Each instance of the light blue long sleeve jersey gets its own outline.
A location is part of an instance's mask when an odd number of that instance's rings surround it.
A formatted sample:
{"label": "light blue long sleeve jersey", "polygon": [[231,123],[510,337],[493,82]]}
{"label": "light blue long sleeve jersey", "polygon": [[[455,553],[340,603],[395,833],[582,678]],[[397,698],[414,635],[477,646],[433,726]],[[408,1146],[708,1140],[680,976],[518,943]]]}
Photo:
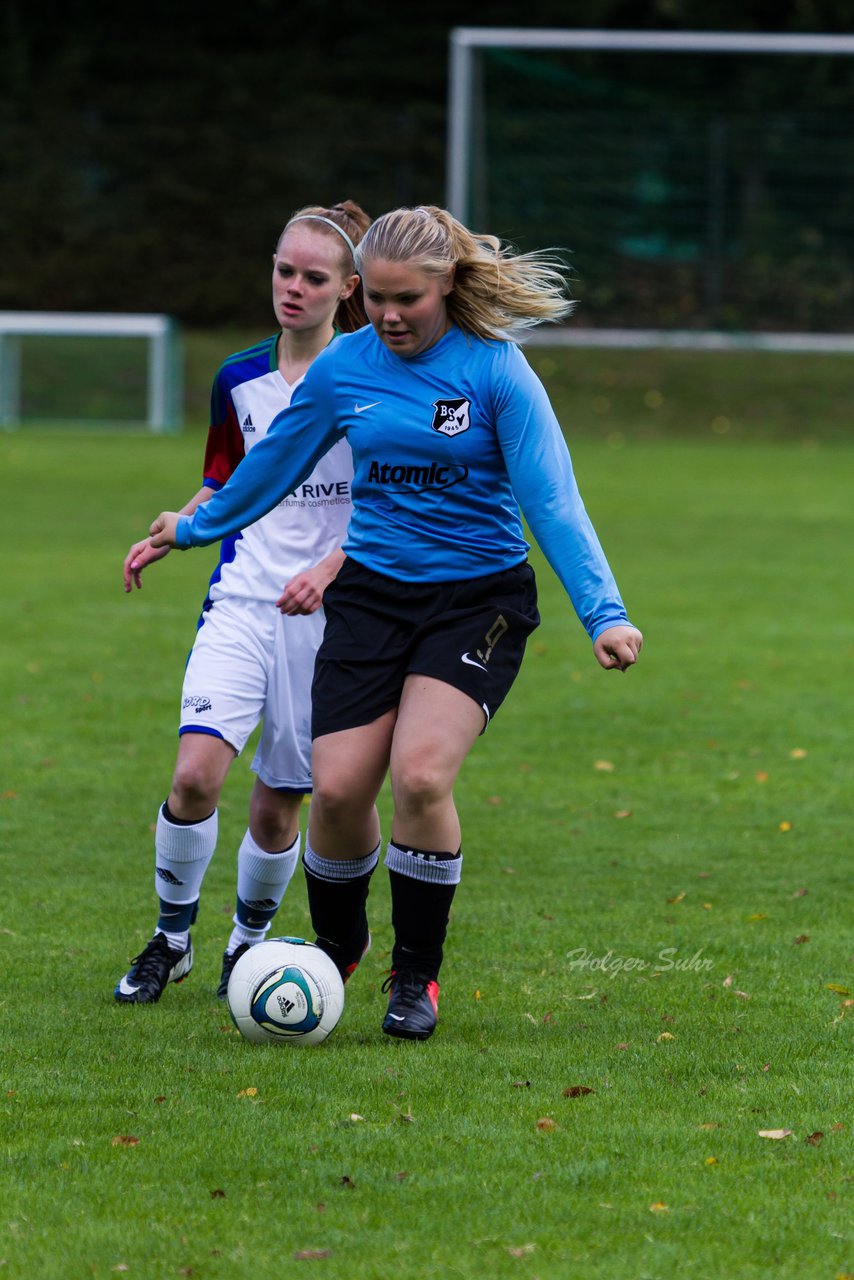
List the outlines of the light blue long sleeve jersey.
{"label": "light blue long sleeve jersey", "polygon": [[402,358],[388,350],[370,327],[337,339],[312,364],[287,409],[281,412],[225,485],[192,515],[178,520],[177,545],[182,548],[214,542],[243,528],[292,495],[307,503],[330,498],[304,483],[320,457],[344,435],[354,455],[353,512],[344,546],[346,554],[376,572],[407,582],[466,580],[507,569],[524,561],[529,547],[523,532],[520,507],[535,538],[566,590],[591,640],[609,627],[629,622],[614,579],[579,494],[567,447],[544,388],[516,344],[478,339],[453,326],[436,344],[413,358]]}

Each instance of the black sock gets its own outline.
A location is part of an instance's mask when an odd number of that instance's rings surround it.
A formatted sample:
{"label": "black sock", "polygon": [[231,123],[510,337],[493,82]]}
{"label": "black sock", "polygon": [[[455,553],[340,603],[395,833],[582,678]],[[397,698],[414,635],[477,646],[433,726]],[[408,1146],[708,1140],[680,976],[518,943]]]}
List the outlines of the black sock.
{"label": "black sock", "polygon": [[[392,905],[392,921],[395,939],[392,954],[392,970],[414,970],[432,980],[437,979],[443,958],[443,945],[446,937],[450,911],[459,878],[461,853],[433,853],[403,848],[390,842],[386,859],[390,878]],[[407,873],[399,870],[402,865]]]}
{"label": "black sock", "polygon": [[367,864],[374,858],[370,869],[350,878],[328,878],[317,871],[329,867],[338,870],[350,869],[352,864],[341,863],[335,864],[330,860],[320,859],[308,848],[303,861],[311,919],[318,945],[334,960],[342,975],[361,958],[368,939],[369,931],[366,908],[371,876],[376,865],[378,853],[357,861]]}

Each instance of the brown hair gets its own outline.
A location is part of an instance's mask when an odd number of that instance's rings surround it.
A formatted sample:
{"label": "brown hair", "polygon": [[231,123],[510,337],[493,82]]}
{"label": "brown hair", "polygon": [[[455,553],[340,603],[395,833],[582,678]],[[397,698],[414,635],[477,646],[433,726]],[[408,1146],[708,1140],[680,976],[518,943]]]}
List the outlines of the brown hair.
{"label": "brown hair", "polygon": [[567,295],[567,265],[559,254],[552,250],[520,253],[491,235],[473,233],[447,211],[433,205],[393,210],[371,224],[356,252],[357,271],[366,260],[406,262],[438,277],[454,270],[453,287],[446,299],[449,317],[463,330],[481,338],[505,340],[539,323],[556,321],[567,316],[575,305]]}
{"label": "brown hair", "polygon": [[[342,253],[342,270],[346,276],[358,271],[345,239],[332,228],[324,225],[323,218],[341,228],[354,246],[358,245],[373,220],[355,201],[345,200],[330,207],[311,205],[299,209],[293,213],[279,236],[276,246],[277,252],[282,239],[293,222],[299,218],[317,219],[316,224],[318,230],[329,236],[339,243]],[[344,332],[351,332],[364,326],[367,322],[360,284],[349,298],[343,299],[339,304],[334,319],[335,325]]]}

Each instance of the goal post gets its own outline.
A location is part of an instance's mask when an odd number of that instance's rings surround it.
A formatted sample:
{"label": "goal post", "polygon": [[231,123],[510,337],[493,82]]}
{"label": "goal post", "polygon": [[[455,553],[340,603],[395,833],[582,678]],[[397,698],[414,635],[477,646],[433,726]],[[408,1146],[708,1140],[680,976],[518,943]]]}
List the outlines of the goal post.
{"label": "goal post", "polygon": [[[128,339],[145,341],[146,347],[144,370],[137,404],[129,415],[118,412],[113,420],[118,425],[143,425],[153,432],[178,432],[182,423],[181,343],[178,325],[170,316],[160,314],[84,313],[0,311],[0,427],[6,430],[16,430],[25,419],[25,353],[29,339]],[[86,405],[101,402],[96,386],[75,389],[82,408],[73,413],[66,411],[75,391],[60,389],[59,396],[66,406],[36,413],[36,418],[53,422],[95,422],[97,413]],[[98,379],[95,372],[88,375],[91,383]],[[87,375],[84,370],[80,377],[85,384]]]}
{"label": "goal post", "polygon": [[[854,118],[854,35],[830,35],[458,27],[450,33],[447,153],[447,206],[462,222],[528,248],[563,247],[569,251],[581,311],[568,327],[581,336],[583,322],[603,335],[610,329],[742,334],[746,346],[752,333],[831,333],[844,346],[854,325],[854,169],[850,161]],[[540,328],[535,341],[550,341],[549,328]]]}

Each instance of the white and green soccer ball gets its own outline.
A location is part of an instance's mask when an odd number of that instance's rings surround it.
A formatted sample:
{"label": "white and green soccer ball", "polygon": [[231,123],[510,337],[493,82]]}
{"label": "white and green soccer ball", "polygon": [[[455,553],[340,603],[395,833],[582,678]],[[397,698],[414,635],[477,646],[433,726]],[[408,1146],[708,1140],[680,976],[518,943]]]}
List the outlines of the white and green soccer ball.
{"label": "white and green soccer ball", "polygon": [[227,997],[232,1020],[242,1035],[251,1042],[298,1045],[318,1044],[327,1038],[339,1021],[344,1006],[344,986],[337,968],[329,956],[315,944],[299,938],[283,937],[267,940],[249,948],[236,962],[229,979]]}

